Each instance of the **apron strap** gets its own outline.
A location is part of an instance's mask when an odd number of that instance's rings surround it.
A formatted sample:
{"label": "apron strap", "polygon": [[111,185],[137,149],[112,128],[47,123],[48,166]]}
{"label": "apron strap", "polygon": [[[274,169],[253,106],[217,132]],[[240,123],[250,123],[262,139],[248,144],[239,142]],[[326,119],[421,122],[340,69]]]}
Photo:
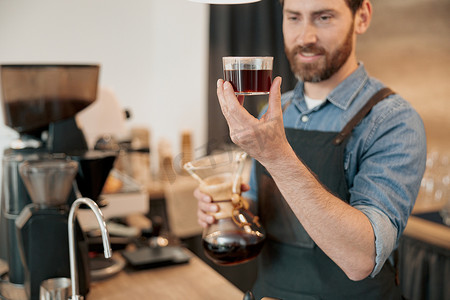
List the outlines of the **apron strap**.
{"label": "apron strap", "polygon": [[292,103],[292,99],[290,99],[284,104],[286,105],[282,106],[282,113],[284,113],[288,106]]}
{"label": "apron strap", "polygon": [[366,104],[362,108],[346,125],[338,134],[333,141],[333,145],[338,145],[342,143],[350,134],[355,126],[371,111],[372,107],[376,105],[379,102],[383,100],[390,95],[395,93],[391,89],[386,87],[380,90],[372,96]]}

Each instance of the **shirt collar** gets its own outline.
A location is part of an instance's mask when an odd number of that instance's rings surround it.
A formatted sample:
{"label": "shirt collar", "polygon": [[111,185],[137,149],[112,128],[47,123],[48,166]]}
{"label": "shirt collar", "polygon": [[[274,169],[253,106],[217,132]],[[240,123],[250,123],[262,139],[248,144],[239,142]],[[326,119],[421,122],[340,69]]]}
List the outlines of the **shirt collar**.
{"label": "shirt collar", "polygon": [[[338,107],[343,110],[346,110],[350,105],[364,85],[368,79],[368,74],[362,62],[360,62],[358,68],[343,81],[327,96],[327,100],[334,105]],[[300,102],[304,101],[304,83],[301,81],[299,81],[296,86],[294,90],[294,100],[299,108]]]}

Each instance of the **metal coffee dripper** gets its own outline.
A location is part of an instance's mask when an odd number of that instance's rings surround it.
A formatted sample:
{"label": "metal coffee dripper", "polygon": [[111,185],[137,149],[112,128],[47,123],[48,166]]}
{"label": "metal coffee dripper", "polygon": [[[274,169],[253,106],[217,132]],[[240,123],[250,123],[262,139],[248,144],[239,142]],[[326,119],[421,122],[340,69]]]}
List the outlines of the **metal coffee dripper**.
{"label": "metal coffee dripper", "polygon": [[194,161],[186,163],[184,167],[200,184],[199,188],[202,192],[211,196],[213,202],[219,206],[219,211],[213,214],[217,222],[207,227],[203,232],[203,245],[206,255],[217,264],[222,265],[230,265],[242,263],[250,260],[254,258],[260,253],[266,236],[264,231],[258,221],[258,217],[251,214],[248,209],[248,205],[245,200],[241,197],[241,175],[247,154],[243,152],[232,151],[204,157]]}
{"label": "metal coffee dripper", "polygon": [[66,159],[64,155],[53,154],[45,154],[41,155],[35,155],[36,159],[31,158],[21,164],[19,168],[20,173],[32,201],[33,205],[41,208],[66,206],[67,199],[72,187],[73,181],[77,173],[78,168],[78,164],[70,159]]}

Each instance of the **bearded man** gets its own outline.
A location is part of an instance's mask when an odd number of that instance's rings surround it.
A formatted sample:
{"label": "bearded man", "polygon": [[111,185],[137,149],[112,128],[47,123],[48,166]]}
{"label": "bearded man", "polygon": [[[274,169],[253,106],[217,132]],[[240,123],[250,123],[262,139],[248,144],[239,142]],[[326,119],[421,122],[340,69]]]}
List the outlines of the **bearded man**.
{"label": "bearded man", "polygon": [[[424,127],[421,119],[408,102],[367,73],[362,62],[357,61],[355,50],[357,35],[365,33],[369,26],[372,14],[372,6],[368,0],[283,0],[283,30],[286,54],[292,69],[299,81],[294,90],[280,95],[281,77],[274,78],[270,92],[268,105],[259,118],[254,118],[242,106],[243,96],[236,97],[231,84],[220,79],[217,84],[217,93],[221,108],[229,126],[231,140],[255,159],[246,195],[258,208],[258,213],[267,232],[267,241],[259,257],[258,278],[253,290],[256,298],[271,297],[288,299],[402,299],[396,278],[393,255],[416,199],[425,167],[426,143]],[[209,213],[219,210],[209,196],[196,190],[195,195],[199,201],[198,217],[200,225],[207,226],[216,221]]]}

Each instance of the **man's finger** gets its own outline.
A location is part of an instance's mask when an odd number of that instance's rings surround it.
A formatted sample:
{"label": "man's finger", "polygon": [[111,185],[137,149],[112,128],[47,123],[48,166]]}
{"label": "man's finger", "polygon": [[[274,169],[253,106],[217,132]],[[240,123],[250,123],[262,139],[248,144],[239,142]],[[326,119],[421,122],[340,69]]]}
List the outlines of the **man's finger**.
{"label": "man's finger", "polygon": [[200,220],[198,220],[198,224],[203,228],[207,228],[208,226],[208,224]]}
{"label": "man's finger", "polygon": [[246,183],[242,183],[241,186],[241,191],[244,192],[250,190],[250,186]]}
{"label": "man's finger", "polygon": [[227,104],[225,100],[224,91],[224,86],[223,88],[224,83],[223,79],[218,79],[217,84],[217,95],[219,102],[220,108],[221,106],[222,113],[227,120],[228,122],[228,116],[229,116]]}
{"label": "man's finger", "polygon": [[208,224],[212,224],[216,221],[215,220],[214,216],[207,214],[203,213],[202,211],[198,210],[197,215],[198,219],[197,217],[199,223],[202,222]]}
{"label": "man's finger", "polygon": [[[223,95],[224,99],[227,109],[228,117],[226,117],[229,122],[232,118],[238,123],[249,118],[254,118],[245,108],[243,108],[240,102],[236,97],[234,90],[230,82],[226,81],[223,84]],[[242,101],[243,103],[243,98]]]}
{"label": "man's finger", "polygon": [[201,192],[199,188],[196,188],[194,191],[194,197],[200,201],[208,203],[211,203],[212,201],[211,197],[210,196],[206,194]]}
{"label": "man's finger", "polygon": [[243,106],[244,101],[245,97],[244,95],[238,95],[237,98],[240,105]]}
{"label": "man's finger", "polygon": [[270,91],[269,98],[268,107],[268,111],[271,116],[279,116],[279,115],[281,111],[281,88],[282,78],[279,76],[273,80]]}
{"label": "man's finger", "polygon": [[198,207],[202,212],[209,213],[207,212],[213,213],[217,212],[219,209],[218,205],[217,204],[209,203],[205,203],[200,201],[199,203],[198,201]]}

